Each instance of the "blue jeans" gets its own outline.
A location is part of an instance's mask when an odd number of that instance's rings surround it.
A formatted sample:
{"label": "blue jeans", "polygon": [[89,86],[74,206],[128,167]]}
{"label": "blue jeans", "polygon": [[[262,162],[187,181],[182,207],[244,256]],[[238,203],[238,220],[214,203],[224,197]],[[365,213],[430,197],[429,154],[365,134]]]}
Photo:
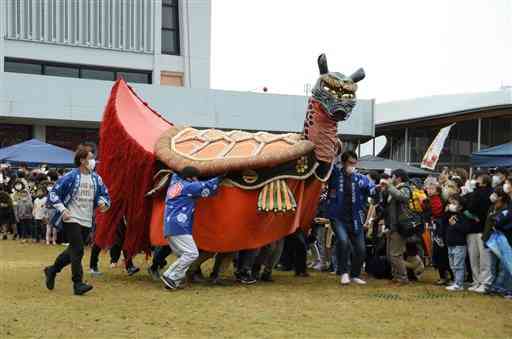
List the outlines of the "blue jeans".
{"label": "blue jeans", "polygon": [[463,288],[465,277],[465,260],[467,252],[467,246],[448,246],[448,252],[450,267],[455,277],[455,284]]}
{"label": "blue jeans", "polygon": [[349,273],[349,260],[351,260],[351,277],[355,278],[360,276],[363,262],[365,258],[366,252],[363,229],[362,227],[356,230],[353,223],[352,224],[344,223],[336,218],[334,221],[334,232],[336,233],[337,241],[336,245],[337,253],[338,269],[341,274]]}
{"label": "blue jeans", "polygon": [[490,289],[498,293],[504,294],[512,291],[512,275],[507,269],[503,262],[499,260],[499,259],[496,255],[492,253],[492,264],[493,276],[496,277]]}

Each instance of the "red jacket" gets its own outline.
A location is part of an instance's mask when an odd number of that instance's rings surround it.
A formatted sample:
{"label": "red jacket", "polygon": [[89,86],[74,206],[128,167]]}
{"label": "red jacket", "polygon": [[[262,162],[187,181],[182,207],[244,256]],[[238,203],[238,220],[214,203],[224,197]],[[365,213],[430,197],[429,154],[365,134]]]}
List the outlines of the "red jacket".
{"label": "red jacket", "polygon": [[442,200],[440,196],[439,195],[435,195],[430,197],[430,202],[432,213],[432,218],[436,219],[442,217],[444,213],[444,208]]}

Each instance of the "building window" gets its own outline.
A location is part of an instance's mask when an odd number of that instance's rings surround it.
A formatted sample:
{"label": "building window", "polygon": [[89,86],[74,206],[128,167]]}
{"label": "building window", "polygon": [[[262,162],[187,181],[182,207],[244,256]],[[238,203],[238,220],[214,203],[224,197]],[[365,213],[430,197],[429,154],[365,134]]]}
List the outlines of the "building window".
{"label": "building window", "polygon": [[502,116],[490,118],[482,119],[481,132],[481,149],[492,147],[512,141],[512,112],[507,116]]}
{"label": "building window", "polygon": [[79,67],[65,66],[44,65],[43,68],[43,73],[44,75],[55,76],[66,77],[79,78]]}
{"label": "building window", "polygon": [[41,75],[42,73],[42,65],[38,63],[34,63],[24,62],[23,63],[14,61],[9,61],[6,59],[4,64],[4,68],[5,72],[21,73],[28,74],[36,74]]}
{"label": "building window", "polygon": [[17,144],[28,140],[32,138],[32,126],[28,125],[3,124],[2,124],[0,124],[0,148],[1,148]]}
{"label": "building window", "polygon": [[97,145],[99,141],[99,130],[95,128],[76,128],[66,127],[46,126],[46,142],[50,144],[56,145],[74,151],[80,143],[85,142],[91,142]]}
{"label": "building window", "polygon": [[7,72],[44,75],[77,78],[113,81],[121,77],[128,81],[126,82],[152,84],[152,72],[150,71],[113,68],[94,66],[57,63],[42,61],[9,58],[5,58],[5,71]]}
{"label": "building window", "polygon": [[162,31],[161,38],[162,54],[180,55],[179,30],[179,19],[178,0],[162,0]]}
{"label": "building window", "polygon": [[183,85],[183,74],[181,73],[162,71],[161,73],[160,84],[163,85],[182,87]]}
{"label": "building window", "polygon": [[128,82],[137,83],[150,83],[150,74],[137,72],[130,72],[124,71],[122,72],[117,72],[117,79],[122,78],[126,81]]}
{"label": "building window", "polygon": [[114,81],[115,79],[115,72],[111,70],[95,69],[82,69],[81,76],[82,78],[91,79]]}

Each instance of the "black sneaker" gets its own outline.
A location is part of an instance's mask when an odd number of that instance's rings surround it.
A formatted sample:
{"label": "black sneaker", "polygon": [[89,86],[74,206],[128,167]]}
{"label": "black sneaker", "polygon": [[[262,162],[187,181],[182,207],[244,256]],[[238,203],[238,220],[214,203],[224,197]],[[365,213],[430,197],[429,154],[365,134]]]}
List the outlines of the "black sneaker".
{"label": "black sneaker", "polygon": [[165,285],[167,289],[171,289],[172,290],[177,289],[178,286],[177,286],[176,282],[171,279],[167,278],[165,275],[161,275],[160,280],[162,280]]}
{"label": "black sneaker", "polygon": [[214,286],[227,286],[232,285],[227,281],[223,280],[219,277],[211,277],[209,281],[210,284]]}
{"label": "black sneaker", "polygon": [[53,290],[55,285],[55,281],[56,275],[51,269],[51,267],[46,267],[44,270],[46,286],[49,290]]}
{"label": "black sneaker", "polygon": [[261,275],[260,280],[266,282],[273,282],[274,280],[272,278],[272,273],[270,272],[263,272]]}
{"label": "black sneaker", "polygon": [[154,281],[159,281],[160,279],[160,273],[156,268],[156,270],[151,268],[153,267],[148,267],[148,273]]}
{"label": "black sneaker", "polygon": [[128,268],[127,271],[128,276],[131,276],[139,272],[140,270],[140,268],[133,266],[132,266]]}
{"label": "black sneaker", "polygon": [[88,292],[93,289],[93,286],[89,285],[85,283],[76,283],[78,284],[74,284],[74,294],[77,295],[82,295]]}
{"label": "black sneaker", "polygon": [[259,280],[261,279],[261,275],[259,271],[252,271],[251,277],[252,276],[255,280]]}
{"label": "black sneaker", "polygon": [[199,271],[191,273],[188,278],[190,282],[195,283],[202,283],[206,282],[206,279],[202,273],[202,272],[200,269]]}
{"label": "black sneaker", "polygon": [[310,277],[309,273],[305,272],[301,272],[299,273],[295,273],[295,277]]}

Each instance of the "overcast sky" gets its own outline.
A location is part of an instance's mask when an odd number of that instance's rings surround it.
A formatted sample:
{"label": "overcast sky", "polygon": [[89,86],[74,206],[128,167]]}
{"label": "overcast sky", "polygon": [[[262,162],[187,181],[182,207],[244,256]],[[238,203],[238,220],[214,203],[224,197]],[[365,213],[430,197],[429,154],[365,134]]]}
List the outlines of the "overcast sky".
{"label": "overcast sky", "polygon": [[322,52],[327,53],[329,69],[349,74],[359,67],[365,67],[367,77],[360,86],[359,97],[374,98],[379,102],[438,94],[497,90],[502,85],[512,85],[512,0],[317,0],[313,1],[291,0],[212,0],[212,88],[234,90],[260,90],[266,85],[271,93],[303,94],[305,83],[314,84],[318,76],[316,57]]}

